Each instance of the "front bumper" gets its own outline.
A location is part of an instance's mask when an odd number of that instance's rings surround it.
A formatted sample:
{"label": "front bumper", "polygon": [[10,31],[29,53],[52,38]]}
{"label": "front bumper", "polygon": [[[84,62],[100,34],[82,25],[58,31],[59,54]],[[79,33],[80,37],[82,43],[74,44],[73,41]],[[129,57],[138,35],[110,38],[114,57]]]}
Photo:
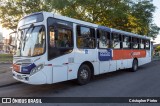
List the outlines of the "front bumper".
{"label": "front bumper", "polygon": [[47,83],[47,79],[45,74],[41,71],[39,71],[36,73],[32,75],[28,74],[24,74],[18,73],[13,70],[12,69],[13,77],[13,78],[19,81],[30,84],[37,85],[42,84],[46,84]]}

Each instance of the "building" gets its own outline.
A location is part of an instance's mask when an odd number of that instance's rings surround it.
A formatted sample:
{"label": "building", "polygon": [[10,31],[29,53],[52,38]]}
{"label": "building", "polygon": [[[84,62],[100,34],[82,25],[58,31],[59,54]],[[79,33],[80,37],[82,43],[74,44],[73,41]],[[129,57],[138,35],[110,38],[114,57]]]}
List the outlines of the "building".
{"label": "building", "polygon": [[4,38],[1,32],[0,33],[0,51],[3,51],[3,44],[4,46],[3,40]]}
{"label": "building", "polygon": [[160,57],[160,51],[157,51],[156,49],[159,45],[160,47],[160,44],[154,44],[153,47],[153,54],[155,55],[159,54]]}
{"label": "building", "polygon": [[3,50],[5,53],[9,53],[10,49],[8,43],[9,43],[9,39],[5,39],[7,38],[3,39]]}

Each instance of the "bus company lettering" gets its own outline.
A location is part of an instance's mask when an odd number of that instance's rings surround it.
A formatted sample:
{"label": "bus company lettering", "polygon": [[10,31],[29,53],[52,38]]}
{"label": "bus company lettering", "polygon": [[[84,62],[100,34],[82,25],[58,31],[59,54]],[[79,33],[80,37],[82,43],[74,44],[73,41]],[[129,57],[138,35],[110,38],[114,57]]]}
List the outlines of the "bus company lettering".
{"label": "bus company lettering", "polygon": [[99,54],[98,52],[99,56],[99,60],[102,61],[108,61],[112,59],[112,50],[110,49],[106,49],[108,50],[99,50]]}
{"label": "bus company lettering", "polygon": [[100,52],[100,56],[110,56],[111,54],[111,53],[107,51],[105,52]]}
{"label": "bus company lettering", "polygon": [[131,55],[134,56],[139,56],[140,54],[140,52],[132,52]]}

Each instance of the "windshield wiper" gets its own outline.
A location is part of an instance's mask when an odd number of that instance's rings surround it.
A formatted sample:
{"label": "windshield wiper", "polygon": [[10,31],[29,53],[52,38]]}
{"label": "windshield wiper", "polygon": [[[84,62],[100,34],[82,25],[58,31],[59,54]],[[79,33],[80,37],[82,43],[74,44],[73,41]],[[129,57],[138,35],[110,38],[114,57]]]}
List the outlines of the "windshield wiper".
{"label": "windshield wiper", "polygon": [[[26,41],[27,35],[28,33],[31,28],[33,28],[31,31],[30,31],[29,35],[32,33],[34,28],[32,27],[34,27],[34,24],[31,24],[27,30],[25,35],[24,36],[23,42],[24,40],[23,50],[24,52],[24,49],[26,42],[28,39]],[[29,38],[29,37],[28,36],[28,38]]]}
{"label": "windshield wiper", "polygon": [[[33,31],[34,27],[33,29],[34,25],[35,24],[31,24],[27,30],[24,36],[24,39],[23,39],[25,42],[27,37],[26,36],[31,28],[33,28],[29,34]],[[28,40],[28,39],[27,38],[27,40]]]}

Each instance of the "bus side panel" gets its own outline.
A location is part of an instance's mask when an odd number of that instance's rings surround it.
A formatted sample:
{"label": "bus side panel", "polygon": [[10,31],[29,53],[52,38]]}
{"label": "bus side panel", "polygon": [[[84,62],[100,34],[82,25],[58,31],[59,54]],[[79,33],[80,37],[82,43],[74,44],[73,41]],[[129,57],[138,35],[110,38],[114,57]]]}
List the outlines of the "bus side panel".
{"label": "bus side panel", "polygon": [[104,73],[109,72],[110,62],[111,59],[112,61],[112,50],[110,49],[99,49],[98,52],[98,56],[97,54],[99,61],[99,66],[100,74]]}
{"label": "bus side panel", "polygon": [[64,65],[59,65],[61,66],[56,65],[58,66],[54,66],[53,69],[53,83],[64,81],[68,80],[67,79],[67,71],[68,67]]}
{"label": "bus side panel", "polygon": [[99,62],[97,61],[95,62],[93,62],[94,70],[94,75],[96,75],[100,74],[99,66]]}
{"label": "bus side panel", "polygon": [[117,70],[122,69],[124,69],[123,60],[121,59],[119,60],[117,60]]}
{"label": "bus side panel", "polygon": [[[92,64],[94,68],[95,69],[90,71],[94,71],[94,75],[100,74],[99,73],[98,65],[97,58],[98,60],[97,55],[97,50],[95,49],[75,49],[75,64],[79,64],[80,65],[84,62],[88,61],[88,62],[92,63]],[[79,69],[78,67],[77,70]]]}
{"label": "bus side panel", "polygon": [[149,57],[144,57],[146,58],[141,58],[137,59],[139,60],[139,66],[143,65],[147,63],[151,62],[151,58]]}
{"label": "bus side panel", "polygon": [[126,68],[131,68],[132,67],[133,59],[133,58],[125,60],[123,60],[127,62],[127,64]]}
{"label": "bus side panel", "polygon": [[69,64],[74,64],[74,52],[72,51],[71,53],[67,54],[64,55],[56,58],[50,61],[51,64],[52,62],[53,68],[53,83],[64,81],[68,80],[69,69],[70,69],[70,70],[73,70],[71,66],[70,68],[68,67],[71,65]]}
{"label": "bus side panel", "polygon": [[112,60],[111,59],[110,64],[109,72],[116,71],[117,67],[116,68],[117,64],[116,60]]}
{"label": "bus side panel", "polygon": [[124,48],[123,53],[123,64],[125,68],[131,68],[132,67],[133,57],[132,58],[131,53],[134,51],[130,50],[125,49],[127,50],[125,50]]}
{"label": "bus side panel", "polygon": [[100,69],[99,67],[100,71],[100,74],[103,73],[109,72],[109,65],[110,65],[109,61],[100,61],[99,64]]}
{"label": "bus side panel", "polygon": [[52,66],[44,66],[43,73],[45,74],[47,82],[47,84],[49,84],[53,83],[52,80],[53,80],[52,78],[53,76],[52,75],[53,69],[52,71]]}
{"label": "bus side panel", "polygon": [[78,69],[80,65],[81,64],[77,64],[73,63],[74,64],[69,64],[68,67],[68,80],[75,79],[77,78],[77,75]]}
{"label": "bus side panel", "polygon": [[116,70],[123,69],[124,68],[123,63],[123,54],[124,56],[123,51],[121,48],[120,50],[118,49],[116,50],[115,48],[113,51],[113,60],[116,60],[116,66],[117,66]]}

